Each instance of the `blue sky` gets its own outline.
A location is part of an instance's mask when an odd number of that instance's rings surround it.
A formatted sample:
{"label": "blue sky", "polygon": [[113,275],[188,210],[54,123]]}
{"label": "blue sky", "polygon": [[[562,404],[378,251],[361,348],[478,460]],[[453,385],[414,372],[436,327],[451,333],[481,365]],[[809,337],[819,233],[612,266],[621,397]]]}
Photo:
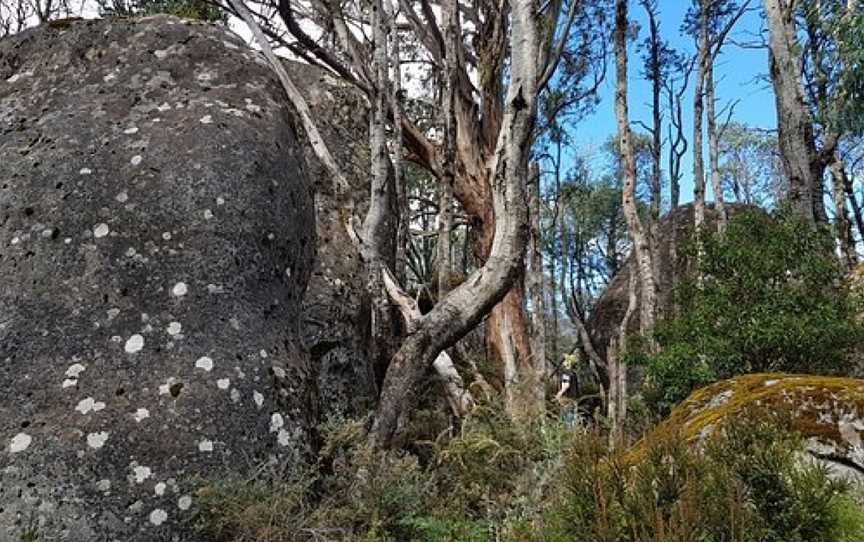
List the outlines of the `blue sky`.
{"label": "blue sky", "polygon": [[[768,72],[768,56],[766,50],[739,47],[727,41],[715,66],[716,93],[718,101],[718,112],[731,101],[738,100],[733,116],[736,121],[752,126],[767,129],[777,128],[773,91],[764,79]],[[615,79],[613,62],[601,89],[601,101],[595,111],[571,128],[576,150],[585,154],[597,149],[616,131],[613,100]],[[641,77],[641,57],[636,43],[631,43],[628,70],[630,121],[640,120],[648,124],[651,117],[651,85]],[[691,55],[695,50],[692,38],[681,34],[680,27],[690,2],[686,0],[658,0],[661,36],[677,49]],[[685,99],[684,110],[685,134],[691,144],[682,166],[682,202],[692,201],[692,78]],[[731,41],[752,42],[762,27],[761,10],[755,10],[744,14],[730,34]],[[637,42],[641,43],[647,34],[647,19],[641,6],[631,0],[630,15],[642,28]],[[761,7],[761,1],[751,0],[751,4]],[[664,118],[664,137],[669,120]],[[666,167],[666,149],[664,145],[664,174]],[[641,127],[633,126],[634,131],[643,131]],[[709,185],[707,198],[712,198]],[[664,190],[664,198],[668,198],[668,190]],[[707,161],[707,146],[704,152]],[[596,165],[602,168],[602,161]],[[598,162],[604,158],[597,156]]]}

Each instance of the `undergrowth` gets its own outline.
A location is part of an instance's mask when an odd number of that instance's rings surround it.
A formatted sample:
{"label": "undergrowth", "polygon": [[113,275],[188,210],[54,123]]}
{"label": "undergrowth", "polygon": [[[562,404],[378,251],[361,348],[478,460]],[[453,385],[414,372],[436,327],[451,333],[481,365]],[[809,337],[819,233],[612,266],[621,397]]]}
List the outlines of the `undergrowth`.
{"label": "undergrowth", "polygon": [[830,479],[823,467],[803,459],[803,443],[786,422],[770,419],[736,421],[719,428],[697,448],[675,435],[653,436],[638,464],[628,464],[625,455],[609,449],[607,433],[583,426],[567,427],[555,420],[529,427],[513,425],[495,404],[480,405],[455,434],[444,433],[421,444],[429,453],[375,452],[366,443],[362,422],[333,423],[324,428],[326,443],[315,466],[290,476],[210,481],[199,493],[198,529],[216,541],[257,542],[301,541],[416,542],[846,542],[864,540],[864,513],[850,485]]}

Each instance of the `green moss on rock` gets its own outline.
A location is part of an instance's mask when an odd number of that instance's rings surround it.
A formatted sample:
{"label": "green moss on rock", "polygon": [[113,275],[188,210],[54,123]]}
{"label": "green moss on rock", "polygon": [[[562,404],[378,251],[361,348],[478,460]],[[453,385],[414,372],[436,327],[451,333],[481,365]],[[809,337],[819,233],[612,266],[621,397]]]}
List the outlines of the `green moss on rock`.
{"label": "green moss on rock", "polygon": [[676,434],[691,442],[698,443],[713,432],[717,426],[734,417],[756,415],[767,412],[787,417],[805,439],[808,451],[821,458],[832,460],[864,473],[864,445],[861,437],[864,432],[864,380],[838,377],[772,373],[744,375],[712,384],[696,391],[672,411],[668,419],[663,422],[647,437],[638,443],[627,452],[627,460],[637,461],[644,455],[645,443],[660,435]]}

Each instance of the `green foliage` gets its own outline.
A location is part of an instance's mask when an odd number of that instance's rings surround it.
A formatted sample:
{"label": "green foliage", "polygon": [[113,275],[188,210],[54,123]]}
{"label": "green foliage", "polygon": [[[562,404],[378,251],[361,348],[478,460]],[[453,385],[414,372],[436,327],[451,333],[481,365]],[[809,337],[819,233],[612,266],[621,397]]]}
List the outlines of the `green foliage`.
{"label": "green foliage", "polygon": [[757,419],[732,422],[710,438],[701,453],[676,435],[664,435],[647,444],[645,455],[636,465],[608,453],[603,435],[588,435],[576,442],[561,473],[561,485],[542,521],[542,527],[523,540],[550,542],[566,541],[617,542],[764,542],[785,541],[840,542],[858,534],[864,525],[862,510],[851,500],[848,485],[828,479],[823,468],[800,460],[801,440],[776,420]]}
{"label": "green foliage", "polygon": [[[659,354],[637,357],[648,369],[652,403],[663,412],[685,397],[696,387],[740,373],[781,371],[786,372],[837,373],[848,353],[862,339],[862,329],[855,319],[857,308],[854,298],[842,287],[844,275],[833,253],[833,242],[827,232],[813,228],[789,214],[780,213],[772,217],[760,211],[745,211],[732,220],[725,235],[705,235],[702,239],[703,252],[698,268],[703,278],[701,285],[692,275],[676,289],[678,316],[659,323],[655,333],[660,349]],[[696,243],[692,242],[686,252],[691,261],[696,259]]]}
{"label": "green foliage", "polygon": [[399,451],[380,453],[367,447],[362,423],[334,424],[324,428],[325,444],[318,467],[287,478],[277,475],[249,480],[216,480],[199,492],[198,528],[215,542],[330,541],[386,542],[853,542],[864,532],[864,514],[847,485],[829,480],[823,468],[801,460],[802,440],[788,429],[791,425],[771,419],[737,420],[715,431],[700,451],[676,435],[658,433],[645,445],[638,461],[609,447],[609,434],[580,427],[571,430],[553,421],[529,426],[516,426],[493,403],[481,406],[454,436],[442,435],[434,444],[430,462],[422,466],[415,456]]}

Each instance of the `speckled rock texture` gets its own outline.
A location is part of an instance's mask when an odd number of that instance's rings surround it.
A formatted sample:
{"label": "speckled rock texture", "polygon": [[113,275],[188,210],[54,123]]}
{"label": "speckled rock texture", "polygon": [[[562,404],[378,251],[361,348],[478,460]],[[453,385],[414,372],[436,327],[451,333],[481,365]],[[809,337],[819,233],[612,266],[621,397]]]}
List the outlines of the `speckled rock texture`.
{"label": "speckled rock texture", "polygon": [[[669,418],[657,427],[654,431],[678,434],[689,441],[699,442],[713,432],[725,421],[733,417],[750,415],[765,411],[789,416],[795,428],[806,440],[806,449],[816,459],[825,463],[834,474],[864,480],[864,380],[838,377],[785,374],[749,374],[722,381],[698,390],[672,411]],[[641,443],[629,451],[630,458],[639,460]]]}
{"label": "speckled rock texture", "polygon": [[[376,375],[367,350],[369,327],[368,317],[369,311],[363,280],[362,264],[357,250],[348,236],[343,222],[345,218],[334,196],[333,180],[307,144],[305,150],[311,178],[315,184],[315,201],[317,224],[317,256],[303,304],[303,344],[308,351],[318,375],[319,409],[322,419],[364,416],[377,400],[377,381],[383,374]],[[309,65],[289,63],[290,72],[309,103],[324,138],[354,188],[353,198],[361,207],[368,202],[370,153],[368,143],[368,108],[366,99],[358,90]]]}
{"label": "speckled rock texture", "polygon": [[162,17],[75,22],[36,28],[0,42],[0,539],[17,542],[23,525],[40,524],[40,541],[114,541],[197,540],[188,521],[196,506],[196,477],[249,469],[267,460],[290,464],[308,450],[315,413],[316,376],[301,348],[301,302],[311,269],[316,238],[311,184],[282,89],[258,56],[228,31],[212,26]]}

